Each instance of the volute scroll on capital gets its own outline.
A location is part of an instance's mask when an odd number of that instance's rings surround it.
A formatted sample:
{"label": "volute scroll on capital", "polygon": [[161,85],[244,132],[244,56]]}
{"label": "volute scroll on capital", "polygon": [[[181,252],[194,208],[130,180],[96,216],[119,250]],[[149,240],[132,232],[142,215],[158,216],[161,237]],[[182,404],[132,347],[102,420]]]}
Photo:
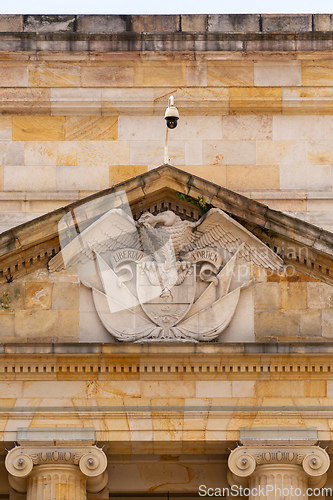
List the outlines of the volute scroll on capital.
{"label": "volute scroll on capital", "polygon": [[87,491],[90,493],[96,493],[102,490],[106,485],[108,481],[107,466],[107,458],[104,452],[96,446],[75,446],[61,445],[57,446],[35,445],[28,445],[18,446],[9,451],[4,463],[9,474],[9,481],[12,487],[19,492],[24,494],[27,490],[27,480],[34,467],[38,468],[51,465],[76,466],[86,478],[87,482]]}
{"label": "volute scroll on capital", "polygon": [[283,465],[298,465],[307,475],[308,479],[311,484],[321,484],[326,478],[326,473],[330,465],[330,459],[326,451],[318,446],[297,446],[293,447],[289,446],[240,446],[232,451],[229,457],[228,464],[230,473],[229,478],[236,482],[244,484],[244,479],[250,477],[258,466],[271,465],[276,464]]}

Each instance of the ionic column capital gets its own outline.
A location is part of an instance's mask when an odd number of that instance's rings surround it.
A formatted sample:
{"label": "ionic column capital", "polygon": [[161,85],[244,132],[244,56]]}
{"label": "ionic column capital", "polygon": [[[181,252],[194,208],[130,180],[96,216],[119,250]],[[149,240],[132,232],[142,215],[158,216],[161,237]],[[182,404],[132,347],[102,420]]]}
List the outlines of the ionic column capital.
{"label": "ionic column capital", "polygon": [[326,477],[326,473],[330,464],[330,460],[327,452],[318,446],[282,446],[275,445],[271,446],[241,446],[232,451],[228,460],[228,464],[231,477],[229,473],[229,482],[245,485],[258,466],[261,466],[274,464],[296,466],[298,465],[306,474],[310,484],[318,486],[325,483]]}
{"label": "ionic column capital", "polygon": [[41,466],[50,465],[77,466],[86,478],[87,482],[87,491],[90,493],[96,493],[102,490],[106,486],[108,478],[106,469],[107,467],[107,458],[104,452],[96,446],[72,445],[74,446],[64,445],[51,446],[49,445],[38,444],[34,445],[29,445],[17,446],[10,451],[6,457],[5,464],[6,468],[9,473],[9,481],[12,487],[19,492],[24,494],[27,490],[27,480],[31,472]]}

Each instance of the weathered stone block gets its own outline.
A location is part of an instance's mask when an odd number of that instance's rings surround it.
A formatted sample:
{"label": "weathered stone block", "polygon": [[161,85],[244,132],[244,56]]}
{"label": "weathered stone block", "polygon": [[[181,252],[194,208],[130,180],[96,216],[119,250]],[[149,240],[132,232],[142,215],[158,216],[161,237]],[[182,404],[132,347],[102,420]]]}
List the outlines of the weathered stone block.
{"label": "weathered stone block", "polygon": [[316,32],[326,32],[333,31],[333,15],[331,14],[314,14],[313,17],[313,30]]}
{"label": "weathered stone block", "polygon": [[[162,141],[130,141],[130,163],[134,165],[146,165],[154,167],[161,165],[163,163],[164,153],[164,145]],[[169,157],[172,165],[181,165],[185,163],[185,146],[184,141],[169,141]]]}
{"label": "weathered stone block", "polygon": [[254,82],[254,63],[246,61],[232,61],[216,60],[207,62],[207,86],[226,86],[231,87],[244,86],[253,86]]}
{"label": "weathered stone block", "polygon": [[48,141],[57,140],[64,140],[65,136],[65,117],[35,116],[13,116],[13,140],[27,140],[25,141],[34,140],[40,141],[44,140]]}
{"label": "weathered stone block", "polygon": [[258,166],[254,165],[227,165],[227,188],[232,190],[241,191],[267,189],[279,189],[280,182],[279,167],[275,165]]}
{"label": "weathered stone block", "polygon": [[202,156],[203,158],[202,149],[202,142],[193,140],[194,141],[186,141],[185,144],[185,163],[188,165],[202,165]]}
{"label": "weathered stone block", "polygon": [[[265,145],[272,137],[272,116],[260,116],[251,115],[247,116],[224,116],[222,122],[223,140],[261,140],[265,142]],[[265,162],[266,164],[273,163],[278,163],[278,160]]]}
{"label": "weathered stone block", "polygon": [[192,381],[149,381],[141,380],[141,396],[144,398],[159,398],[163,395],[163,398],[191,398],[196,396],[196,382]]}
{"label": "weathered stone block", "polygon": [[281,62],[262,61],[254,63],[254,84],[257,86],[273,87],[284,86],[298,86],[302,85],[302,80],[301,61],[287,61]]}
{"label": "weathered stone block", "polygon": [[308,284],[307,293],[308,307],[314,309],[326,309],[333,308],[333,287],[329,285],[322,283],[317,282]]}
{"label": "weathered stone block", "polygon": [[322,312],[322,333],[323,337],[333,338],[333,310],[331,309],[324,309]]}
{"label": "weathered stone block", "polygon": [[96,397],[110,399],[117,399],[126,397],[135,398],[141,398],[141,392],[140,381],[130,380],[119,380],[115,381],[109,380],[111,381],[95,381],[89,384],[87,388],[87,397],[92,398]]}
{"label": "weathered stone block", "polygon": [[41,381],[26,381],[22,382],[23,391],[22,396],[25,398],[48,398],[51,394],[53,398],[86,398],[87,392],[87,382],[83,381],[66,381],[58,380],[56,381],[48,381],[48,383]]}
{"label": "weathered stone block", "polygon": [[48,283],[25,283],[25,305],[27,309],[51,309],[52,284]]}
{"label": "weathered stone block", "polygon": [[299,141],[285,140],[266,141],[258,140],[256,143],[256,156],[257,164],[262,164],[266,165],[273,164],[296,164],[307,163],[307,152],[303,142]]}
{"label": "weathered stone block", "polygon": [[82,67],[81,72],[81,83],[82,87],[133,87],[134,72],[134,68],[132,64],[125,62],[111,62],[107,65],[93,64],[89,66]]}
{"label": "weathered stone block", "polygon": [[208,15],[208,32],[227,33],[244,33],[259,32],[260,30],[259,24],[260,16],[255,14],[221,14],[223,15],[216,14]]}
{"label": "weathered stone block", "polygon": [[333,71],[333,61],[302,61],[302,80],[303,86],[308,87],[325,87],[325,86],[329,87],[332,85]]}
{"label": "weathered stone block", "polygon": [[81,84],[81,69],[78,63],[56,62],[43,61],[36,63],[30,63],[29,68],[29,87],[79,87]]}
{"label": "weathered stone block", "polygon": [[255,88],[248,87],[238,88],[229,88],[230,110],[232,114],[242,113],[243,114],[279,114],[282,110],[282,92],[281,88],[273,88],[269,87]]}
{"label": "weathered stone block", "polygon": [[12,118],[7,116],[1,116],[0,119],[0,141],[10,141],[12,138]]}
{"label": "weathered stone block", "polygon": [[4,189],[7,191],[41,191],[56,190],[56,168],[51,166],[4,166]]}
{"label": "weathered stone block", "polygon": [[284,397],[324,397],[326,396],[326,381],[310,381],[280,380],[278,381],[268,380],[266,381],[258,381],[256,385],[257,397],[275,397],[279,398]]}
{"label": "weathered stone block", "polygon": [[261,15],[262,23],[262,30],[264,33],[271,32],[277,32],[275,33],[283,32],[287,33],[302,32],[312,32],[312,15],[310,14],[265,14]]}
{"label": "weathered stone block", "polygon": [[[80,165],[102,166],[119,165],[126,165],[130,164],[129,157],[129,145],[127,141],[81,141],[77,153],[77,164]],[[138,164],[145,164],[145,161]]]}
{"label": "weathered stone block", "polygon": [[255,141],[203,141],[203,160],[204,164],[219,165],[244,165],[255,164]]}
{"label": "weathered stone block", "polygon": [[118,166],[109,166],[109,182],[110,186],[111,186],[142,174],[148,170],[146,165],[139,166],[141,165],[122,165]]}
{"label": "weathered stone block", "polygon": [[56,174],[57,178],[56,182],[57,190],[67,191],[68,190],[91,190],[95,191],[105,189],[109,187],[109,169],[107,165],[97,166],[91,166],[87,160],[87,166],[57,166],[56,169],[57,173]]}
{"label": "weathered stone block", "polygon": [[22,382],[20,381],[8,381],[2,380],[0,383],[0,389],[1,399],[12,398],[21,398],[22,396]]}
{"label": "weathered stone block", "polygon": [[331,166],[327,165],[289,164],[280,164],[280,185],[281,189],[297,189],[316,190],[320,191],[325,190],[331,190],[332,188]]}
{"label": "weathered stone block", "polygon": [[306,309],[307,307],[307,284],[303,283],[281,283],[281,305],[282,309],[293,309],[291,310]]}
{"label": "weathered stone block", "polygon": [[118,117],[67,117],[65,124],[65,140],[117,140],[118,136]]}
{"label": "weathered stone block", "polygon": [[77,163],[77,150],[80,144],[76,142],[69,142],[58,142],[57,163],[58,166],[75,166]]}
{"label": "weathered stone block", "polygon": [[79,311],[75,310],[62,310],[56,312],[59,312],[59,318],[53,330],[53,334],[55,339],[59,341],[77,342],[79,341]]}
{"label": "weathered stone block", "polygon": [[75,16],[71,15],[29,15],[25,16],[23,28],[23,32],[37,32],[41,33],[46,32],[73,32],[74,30]]}
{"label": "weathered stone block", "polygon": [[[165,121],[159,116],[120,116],[118,119],[119,126],[118,135],[119,140],[124,141],[134,140],[143,141],[151,141],[162,140],[165,135]],[[170,139],[172,139],[175,132],[178,140],[178,130],[180,123],[180,121],[176,131],[170,131]]]}
{"label": "weathered stone block", "polygon": [[254,306],[256,310],[265,309],[263,310],[280,309],[281,307],[281,289],[279,283],[256,283],[254,287]]}
{"label": "weathered stone block", "polygon": [[28,67],[26,61],[0,61],[0,72],[1,76],[0,83],[0,87],[28,87]]}
{"label": "weathered stone block", "polygon": [[[177,62],[167,60],[169,61],[146,61],[136,62],[134,66],[134,86],[141,87],[163,86],[167,87],[186,86],[186,62],[184,61]],[[120,82],[118,86],[121,86]]]}
{"label": "weathered stone block", "polygon": [[299,334],[299,319],[297,315],[294,311],[285,311],[264,311],[255,313],[255,330],[257,337],[262,338],[260,337],[275,339],[279,337],[297,337]]}
{"label": "weathered stone block", "polygon": [[312,164],[321,165],[333,165],[333,141],[318,141],[312,142],[312,141],[308,143],[307,147],[308,153],[308,163]]}
{"label": "weathered stone block", "polygon": [[207,86],[207,65],[206,61],[189,61],[186,66],[186,82],[188,87],[194,87],[198,86],[203,87]]}
{"label": "weathered stone block", "polygon": [[52,302],[52,309],[61,310],[79,310],[79,284],[69,283],[53,283]]}
{"label": "weathered stone block", "polygon": [[23,165],[24,161],[24,146],[23,142],[0,142],[0,165]]}
{"label": "weathered stone block", "polygon": [[132,31],[137,33],[166,32],[172,33],[176,32],[180,30],[180,15],[132,15]]}
{"label": "weathered stone block", "polygon": [[14,321],[14,313],[12,312],[7,312],[0,310],[0,341],[3,342],[5,337],[7,339],[11,337],[14,341],[15,330]]}
{"label": "weathered stone block", "polygon": [[231,397],[236,398],[241,398],[245,396],[246,394],[246,398],[254,398],[256,395],[256,382],[251,380],[244,380],[240,381],[231,381]]}
{"label": "weathered stone block", "polygon": [[105,33],[126,32],[126,17],[118,15],[77,15],[77,26],[76,31],[80,33]]}
{"label": "weathered stone block", "polygon": [[54,165],[54,166],[58,164],[58,153],[59,147],[57,141],[26,141],[24,144],[24,164],[33,166]]}
{"label": "weathered stone block", "polygon": [[17,338],[24,337],[30,337],[34,339],[38,338],[53,337],[55,336],[54,330],[59,319],[58,311],[38,309],[28,309],[30,310],[16,311],[15,318],[15,335]]}
{"label": "weathered stone block", "polygon": [[0,17],[0,32],[4,33],[7,32],[22,32],[23,30],[23,15],[8,15],[2,14]]}
{"label": "weathered stone block", "polygon": [[324,126],[325,126],[324,117],[312,115],[304,116],[273,116],[273,140],[319,140],[323,138]]}
{"label": "weathered stone block", "polygon": [[180,16],[181,20],[181,31],[184,32],[192,32],[196,33],[201,32],[205,32],[207,29],[208,21],[208,17],[207,15],[199,14],[185,14]]}
{"label": "weathered stone block", "polygon": [[307,338],[310,342],[314,337],[320,337],[322,336],[321,313],[316,311],[311,312],[302,312],[300,315],[300,335]]}

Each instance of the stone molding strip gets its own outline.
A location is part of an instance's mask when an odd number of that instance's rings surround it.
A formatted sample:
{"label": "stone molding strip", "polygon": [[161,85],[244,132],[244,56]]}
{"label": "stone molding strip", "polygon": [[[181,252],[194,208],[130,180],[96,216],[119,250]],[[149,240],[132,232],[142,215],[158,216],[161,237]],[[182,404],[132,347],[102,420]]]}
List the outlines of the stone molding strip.
{"label": "stone molding strip", "polygon": [[[182,116],[205,115],[209,116],[224,115],[262,114],[279,115],[307,114],[314,115],[332,115],[333,102],[331,86],[315,87],[315,96],[312,95],[314,91],[312,87],[283,87],[279,86],[259,87],[252,87],[256,92],[249,91],[249,87],[214,87],[210,86],[200,87],[189,86],[184,88],[173,86],[171,79],[169,87],[165,81],[163,88],[156,91],[154,87],[122,87],[121,95],[114,93],[115,87],[79,87],[67,88],[55,87],[51,88],[25,87],[9,88],[4,87],[0,88],[0,113],[4,115],[61,116],[82,115],[86,116],[135,115],[151,116],[164,113],[165,106],[160,97],[163,90],[163,97],[173,94],[181,111]],[[0,52],[0,61],[4,62],[11,57],[10,52]],[[286,61],[294,60],[296,51],[285,53]],[[258,58],[258,50],[251,55],[248,51],[245,59]],[[139,90],[140,99],[133,99],[134,92]],[[195,60],[195,53],[187,53],[189,59]],[[312,52],[308,51],[303,56],[311,58]],[[166,55],[164,61],[167,66],[170,57]],[[333,50],[324,57],[332,58]],[[122,54],[122,58],[126,60],[126,54]],[[213,52],[219,56],[221,52]],[[116,59],[120,55],[115,53]],[[228,59],[229,54],[223,56]],[[241,64],[241,57],[237,60]],[[111,59],[113,54],[108,53]]]}
{"label": "stone molding strip", "polygon": [[121,356],[134,354],[138,355],[145,354],[151,356],[155,354],[165,355],[166,354],[173,356],[199,354],[205,355],[205,360],[208,354],[215,355],[266,354],[286,354],[309,354],[313,357],[322,353],[327,361],[327,354],[333,354],[333,342],[328,342],[320,343],[317,338],[314,343],[308,342],[300,342],[296,343],[282,342],[267,342],[201,343],[184,344],[178,343],[168,343],[168,345],[144,343],[146,344],[135,343],[131,344],[109,343],[89,343],[79,342],[71,343],[42,343],[30,342],[29,344],[21,343],[0,343],[0,354],[39,355],[43,354],[74,355],[108,354]]}
{"label": "stone molding strip", "polygon": [[280,380],[282,373],[285,380],[333,380],[333,357],[322,354],[309,353],[304,355],[296,354],[236,354],[231,352],[222,354],[223,350],[215,352],[212,348],[205,353],[178,353],[165,347],[158,353],[144,354],[128,347],[127,353],[117,353],[116,349],[111,349],[112,354],[105,352],[102,356],[98,353],[64,354],[47,354],[42,349],[39,355],[35,352],[31,353],[31,346],[27,346],[26,354],[22,348],[19,354],[0,354],[0,380],[76,380],[90,380],[92,377],[97,380],[115,380],[122,379],[125,373],[127,379],[174,379],[196,380],[199,374],[203,380],[260,380],[264,376],[268,380]]}

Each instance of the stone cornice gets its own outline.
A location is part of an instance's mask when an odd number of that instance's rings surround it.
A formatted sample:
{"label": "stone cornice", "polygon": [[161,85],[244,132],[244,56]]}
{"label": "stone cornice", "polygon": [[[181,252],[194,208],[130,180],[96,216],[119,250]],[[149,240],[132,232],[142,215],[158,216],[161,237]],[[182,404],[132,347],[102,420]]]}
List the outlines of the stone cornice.
{"label": "stone cornice", "polygon": [[157,51],[180,51],[189,50],[196,51],[225,50],[229,51],[270,50],[276,51],[331,50],[333,46],[332,38],[333,24],[329,14],[268,15],[252,14],[239,15],[227,14],[215,14],[211,15],[4,15],[0,16],[0,50],[45,51],[55,50],[60,51]]}
{"label": "stone cornice", "polygon": [[132,380],[144,379],[173,380],[197,380],[199,374],[201,380],[281,380],[281,376],[285,380],[333,380],[333,355],[326,352],[318,353],[309,352],[297,353],[280,353],[236,352],[240,345],[204,344],[199,348],[194,345],[181,346],[173,345],[145,345],[129,344],[124,346],[117,344],[82,346],[78,344],[70,346],[35,346],[28,344],[13,348],[7,346],[6,353],[0,355],[0,380],[121,380],[125,377]]}

